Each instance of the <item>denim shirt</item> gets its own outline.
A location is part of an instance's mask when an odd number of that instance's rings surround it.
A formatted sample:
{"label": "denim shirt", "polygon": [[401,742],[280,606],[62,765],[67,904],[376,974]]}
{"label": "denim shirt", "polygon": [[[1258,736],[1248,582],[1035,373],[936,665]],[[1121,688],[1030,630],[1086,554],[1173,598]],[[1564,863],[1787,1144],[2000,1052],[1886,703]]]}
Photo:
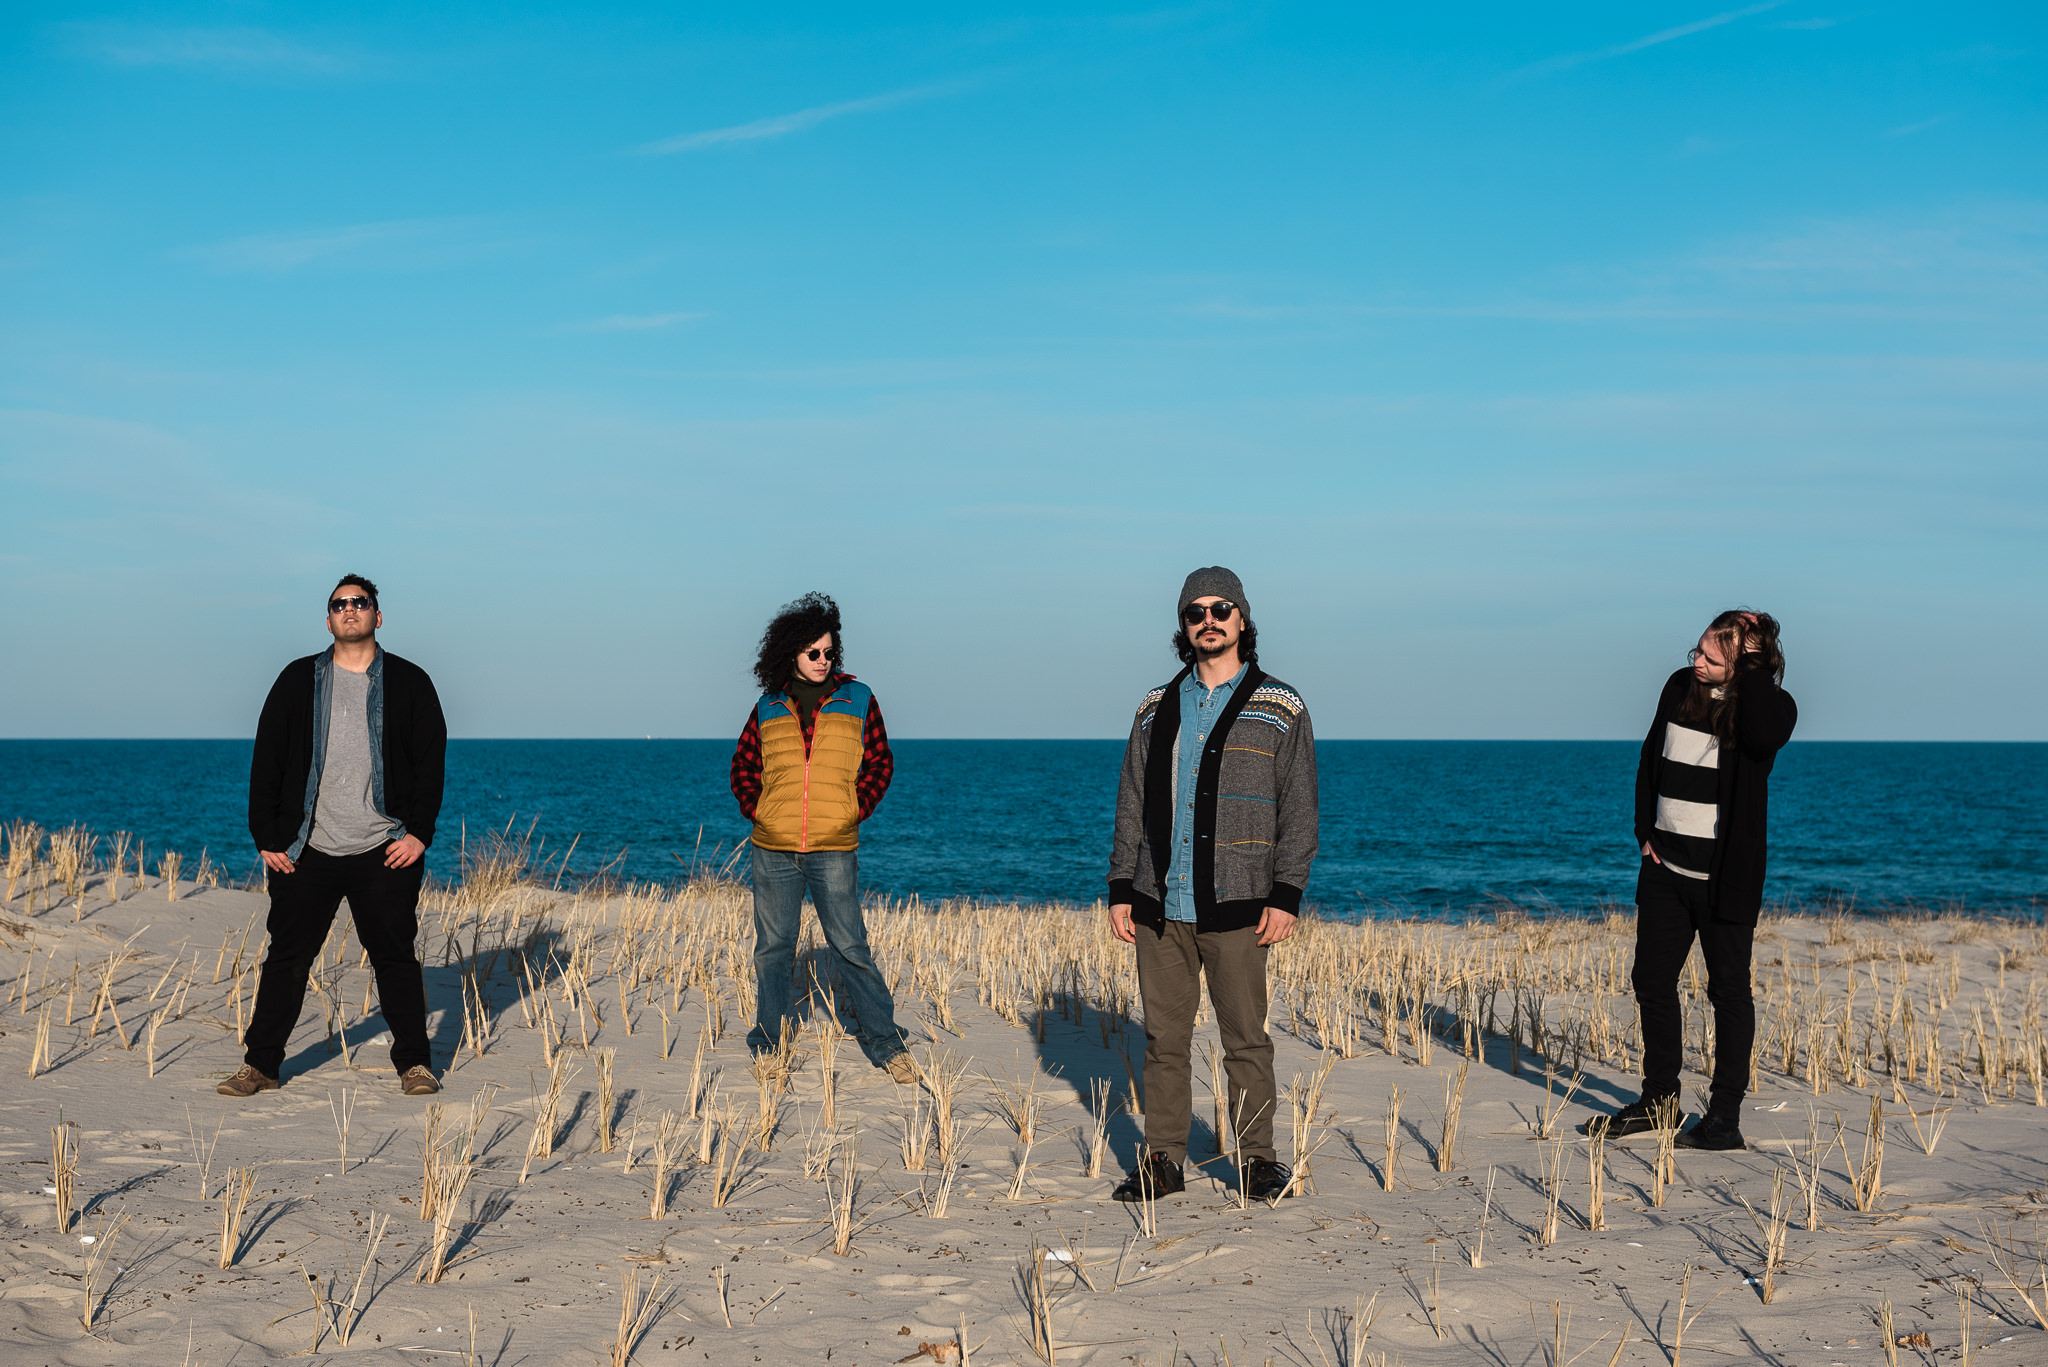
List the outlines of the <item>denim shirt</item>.
{"label": "denim shirt", "polygon": [[1246,672],[1247,665],[1213,690],[1204,688],[1193,669],[1180,685],[1180,727],[1174,742],[1175,795],[1171,861],[1164,890],[1163,912],[1168,919],[1192,923],[1198,919],[1193,877],[1192,827],[1200,756],[1206,740]]}
{"label": "denim shirt", "polygon": [[[312,738],[313,750],[304,800],[304,817],[298,834],[285,855],[296,861],[306,848],[312,830],[323,769],[332,707],[334,655],[332,646],[314,660],[314,712]],[[384,804],[383,707],[383,651],[379,645],[367,672],[369,681],[366,708],[372,769],[371,801],[379,815],[387,815]],[[393,820],[389,839],[395,841],[406,835],[403,823]]]}

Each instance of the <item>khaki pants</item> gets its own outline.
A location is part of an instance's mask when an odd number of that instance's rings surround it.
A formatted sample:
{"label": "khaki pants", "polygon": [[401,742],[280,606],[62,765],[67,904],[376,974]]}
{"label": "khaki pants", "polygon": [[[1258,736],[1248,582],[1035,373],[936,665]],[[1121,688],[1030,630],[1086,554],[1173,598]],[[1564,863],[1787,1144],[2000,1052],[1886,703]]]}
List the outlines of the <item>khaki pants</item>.
{"label": "khaki pants", "polygon": [[1147,1042],[1144,1066],[1144,1111],[1147,1148],[1179,1162],[1185,1159],[1192,1115],[1191,1035],[1204,974],[1224,1046],[1232,1125],[1240,1135],[1241,1158],[1274,1160],[1273,1123],[1276,1094],[1272,1041],[1265,1027],[1268,999],[1266,965],[1269,949],[1257,944],[1257,927],[1200,934],[1192,923],[1166,920],[1157,928],[1136,924],[1138,972]]}

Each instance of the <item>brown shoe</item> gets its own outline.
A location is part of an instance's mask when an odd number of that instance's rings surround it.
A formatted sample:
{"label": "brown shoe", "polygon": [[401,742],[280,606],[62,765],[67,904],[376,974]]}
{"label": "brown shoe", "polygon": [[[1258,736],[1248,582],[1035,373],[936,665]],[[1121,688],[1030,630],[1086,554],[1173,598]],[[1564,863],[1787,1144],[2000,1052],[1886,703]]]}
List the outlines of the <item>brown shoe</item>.
{"label": "brown shoe", "polygon": [[263,1091],[279,1089],[279,1080],[263,1074],[253,1066],[245,1064],[233,1074],[218,1085],[216,1090],[221,1096],[248,1097]]}
{"label": "brown shoe", "polygon": [[917,1083],[921,1076],[918,1066],[908,1051],[901,1051],[889,1058],[882,1066],[893,1082],[902,1085],[912,1085]]}
{"label": "brown shoe", "polygon": [[400,1081],[404,1094],[410,1096],[432,1095],[441,1091],[441,1086],[430,1070],[424,1065],[415,1065],[401,1074]]}

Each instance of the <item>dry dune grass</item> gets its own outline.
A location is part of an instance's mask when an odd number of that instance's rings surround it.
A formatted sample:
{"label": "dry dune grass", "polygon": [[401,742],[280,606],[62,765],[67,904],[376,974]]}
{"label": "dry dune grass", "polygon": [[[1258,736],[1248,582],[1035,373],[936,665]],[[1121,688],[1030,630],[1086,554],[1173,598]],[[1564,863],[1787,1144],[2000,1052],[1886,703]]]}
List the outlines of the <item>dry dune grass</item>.
{"label": "dry dune grass", "polygon": [[[517,841],[480,841],[459,885],[429,889],[420,930],[451,1094],[424,1106],[401,1102],[383,1069],[371,971],[342,919],[321,958],[284,1092],[233,1104],[212,1097],[252,1001],[262,952],[260,895],[186,884],[171,935],[140,904],[142,847],[120,842],[120,872],[91,864],[112,842],[8,827],[3,1061],[16,1070],[0,1151],[59,1157],[59,1218],[120,1219],[134,1264],[66,1313],[119,1361],[163,1361],[170,1303],[205,1332],[302,1353],[308,1313],[338,1338],[456,1351],[416,1325],[477,1315],[514,1336],[503,1360],[597,1353],[614,1361],[808,1360],[843,1344],[850,1362],[942,1350],[978,1362],[1419,1362],[1485,1341],[1514,1361],[1555,1358],[1573,1332],[1623,1361],[1785,1353],[1815,1326],[1876,1351],[1880,1302],[1906,1332],[1954,1336],[1968,1264],[1949,1261],[1996,1230],[1996,1266],[1965,1286],[1980,1331],[2048,1333],[2048,1191],[2027,1142],[2046,1106],[2041,927],[1958,917],[1777,917],[1759,931],[1750,1154],[1688,1155],[1663,1134],[1574,1156],[1576,1118],[1629,1097],[1642,1052],[1631,998],[1629,917],[1306,922],[1271,964],[1282,1089],[1275,1127],[1296,1191],[1267,1211],[1234,1190],[1232,1109],[1220,1094],[1197,1123],[1188,1195],[1124,1211],[1103,1198],[1142,1134],[1142,1023],[1133,960],[1092,910],[1022,905],[874,905],[870,942],[919,1038],[920,1086],[897,1089],[857,1053],[813,925],[798,950],[801,1023],[752,1074],[742,1039],[754,996],[748,888],[730,880],[566,890],[536,876]],[[81,1086],[94,1077],[224,1115],[227,1130],[171,1126],[166,1173],[124,1188],[111,1156],[155,1152],[157,1124]],[[1713,1021],[1696,961],[1682,981],[1687,1072],[1700,1078],[1713,1047]],[[0,1202],[20,1262],[57,1238],[44,1194],[32,1222]],[[1059,1229],[1067,1206],[1080,1229],[1123,1220],[1107,1251],[1071,1245]],[[283,1254],[339,1271],[330,1293]],[[193,1281],[194,1255],[222,1281]]]}

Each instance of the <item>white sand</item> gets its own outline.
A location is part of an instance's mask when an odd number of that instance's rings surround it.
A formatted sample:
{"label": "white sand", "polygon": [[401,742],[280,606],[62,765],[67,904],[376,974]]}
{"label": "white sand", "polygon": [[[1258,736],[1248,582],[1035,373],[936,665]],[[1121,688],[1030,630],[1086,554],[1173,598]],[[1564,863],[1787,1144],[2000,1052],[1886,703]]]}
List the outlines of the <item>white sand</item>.
{"label": "white sand", "polygon": [[[1685,1153],[1663,1210],[1652,1207],[1648,1138],[1611,1153],[1604,1232],[1586,1231],[1587,1143],[1568,1132],[1558,1241],[1542,1245],[1544,1145],[1531,1134],[1546,1097],[1542,1062],[1494,1034],[1471,1069],[1454,1169],[1430,1163],[1461,1035],[1450,1016],[1425,1068],[1406,1034],[1390,1057],[1375,1013],[1359,1017],[1360,1054],[1333,1064],[1313,1194],[1242,1210],[1214,1164],[1158,1209],[1153,1237],[1082,1168],[1091,1077],[1125,1090],[1123,1057],[1092,1002],[1035,1038],[1030,990],[1064,991],[1055,966],[1070,954],[1097,1001],[1130,978],[1094,919],[1039,911],[896,911],[875,917],[878,957],[892,974],[914,947],[925,956],[899,987],[899,1019],[972,1063],[962,1096],[966,1159],[945,1218],[931,1218],[897,1150],[904,1095],[842,1042],[837,1129],[860,1134],[859,1228],[850,1257],[833,1254],[825,1185],[802,1172],[820,1101],[812,1031],[770,1153],[749,1153],[732,1202],[714,1210],[692,1123],[668,1218],[650,1221],[646,1153],[659,1109],[683,1106],[706,1000],[689,985],[662,1058],[663,982],[633,996],[627,1035],[610,966],[618,946],[673,965],[679,928],[731,963],[745,952],[738,890],[706,889],[668,904],[512,894],[483,919],[485,939],[546,929],[565,957],[580,926],[598,1011],[592,1047],[617,1049],[620,1149],[597,1152],[595,1068],[559,989],[553,1003],[579,1071],[564,1096],[561,1145],[520,1184],[543,1054],[502,953],[485,988],[494,1024],[482,1059],[465,1052],[446,1073],[446,1125],[489,1083],[502,1088],[484,1121],[448,1272],[437,1286],[413,1283],[431,1228],[420,1219],[423,1100],[402,1097],[362,1008],[369,976],[350,940],[340,990],[357,1069],[329,1050],[318,997],[310,995],[280,1091],[231,1101],[213,1087],[240,1062],[227,977],[212,983],[217,949],[266,907],[261,894],[191,887],[174,903],[155,880],[144,890],[26,915],[26,895],[5,912],[0,1125],[0,1364],[242,1364],[297,1357],[397,1364],[461,1359],[474,1310],[478,1362],[501,1365],[606,1362],[628,1271],[662,1282],[633,1362],[883,1364],[965,1335],[971,1363],[1036,1362],[1020,1267],[1033,1247],[1084,1252],[1092,1291],[1062,1259],[1044,1265],[1058,1363],[1345,1363],[1360,1297],[1379,1297],[1360,1361],[1545,1363],[1553,1343],[1553,1300],[1570,1316],[1566,1359],[1636,1364],[1672,1361],[1684,1270],[1692,1269],[1683,1362],[1883,1363],[1877,1307],[1889,1296],[1908,1363],[1960,1361],[1962,1291],[1980,1364],[2048,1363],[2048,1338],[1986,1254],[2013,1221],[2032,1251],[2048,1147],[2022,1052],[2039,1054],[2040,932],[2009,927],[1952,945],[1956,922],[1859,924],[1767,923],[1757,973],[1805,1046],[1840,1019],[1844,961],[1864,953],[1851,1050],[1880,1052],[1903,938],[1934,951],[1906,980],[1916,1013],[1958,977],[1943,1023],[1948,1098],[1908,1083],[1912,1107],[1949,1123],[1932,1157],[1893,1119],[1876,1210],[1851,1210],[1849,1159],[1861,1157],[1872,1087],[1897,1109],[1881,1058],[1861,1091],[1832,1076],[1825,1095],[1779,1072],[1772,1042],[1744,1118],[1755,1152]],[[1617,1038],[1628,1024],[1626,921],[1561,926],[1321,928],[1275,962],[1385,965],[1404,947],[1431,960],[1432,996],[1457,1007],[1449,966],[1488,963],[1548,987],[1547,1028],[1604,1008]],[[1742,1199],[1767,1213],[1774,1169],[1804,1150],[1811,1103],[1828,1142],[1840,1115],[1847,1142],[1820,1159],[1818,1230],[1796,1210],[1772,1305],[1760,1302],[1763,1239]],[[150,996],[168,966],[199,964],[182,1017],[160,1023],[155,1078],[105,1021],[87,1036],[97,969],[126,942],[115,1002],[130,1033],[168,1004],[186,969]],[[1020,1200],[1009,1200],[1018,1137],[992,1107],[983,1074],[1035,1076],[1052,1097]],[[375,1216],[391,1219],[347,1348],[312,1310],[301,1266],[344,1303]],[[463,1035],[459,973],[433,929],[425,934],[438,1066]],[[1987,990],[1999,1001],[2007,1070],[1988,1091],[1954,1069]],[[61,1116],[81,1129],[77,1225],[56,1230],[49,1133]],[[219,1189],[240,1164],[259,1173],[234,1267],[219,1269]],[[719,1092],[751,1116],[757,1099],[730,988]],[[1635,1080],[1610,1047],[1565,1119],[1633,1097]],[[1278,996],[1272,1013],[1282,1082],[1318,1063]],[[1402,1165],[1391,1193],[1379,1179],[1388,1091],[1405,1088]],[[84,1333],[86,1235],[123,1218]],[[1197,1034],[1196,1161],[1213,1157],[1204,1053],[1213,1022]],[[940,969],[952,973],[957,1039],[923,1020]],[[37,1011],[53,1000],[52,1069],[28,1078]],[[351,1160],[342,1170],[330,1103],[356,1089]],[[1111,1128],[1113,1170],[1132,1160],[1139,1124],[1120,1110]],[[1471,1266],[1490,1170],[1495,1184],[1482,1266]],[[77,1022],[62,1024],[72,965],[80,966]],[[624,1172],[624,1134],[639,1122],[634,1170]],[[726,1271],[727,1327],[713,1270]]]}

